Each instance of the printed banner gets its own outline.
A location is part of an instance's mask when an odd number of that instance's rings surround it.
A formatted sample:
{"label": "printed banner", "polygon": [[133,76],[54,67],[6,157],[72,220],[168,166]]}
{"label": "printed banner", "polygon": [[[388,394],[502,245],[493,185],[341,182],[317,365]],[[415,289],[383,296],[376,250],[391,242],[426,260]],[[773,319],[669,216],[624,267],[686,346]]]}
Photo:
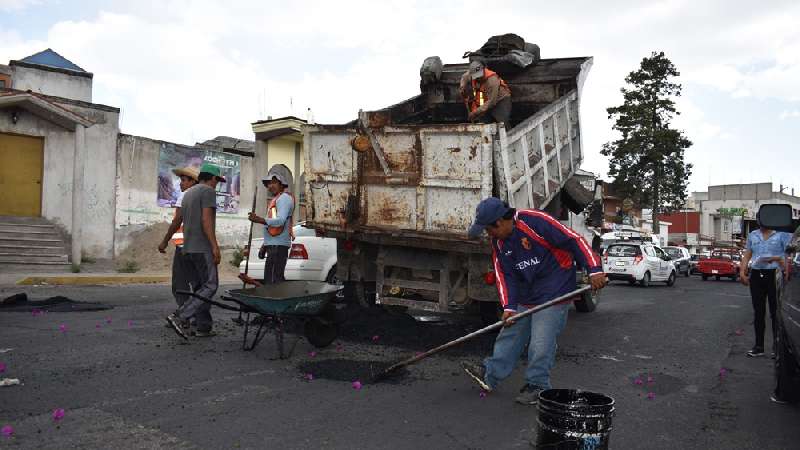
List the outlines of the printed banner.
{"label": "printed banner", "polygon": [[239,209],[240,185],[240,156],[193,147],[178,146],[164,143],[161,147],[158,165],[158,178],[157,201],[159,207],[176,208],[180,192],[180,180],[171,170],[191,166],[199,170],[203,163],[210,163],[218,166],[227,183],[217,183],[217,211],[221,213],[237,214]]}

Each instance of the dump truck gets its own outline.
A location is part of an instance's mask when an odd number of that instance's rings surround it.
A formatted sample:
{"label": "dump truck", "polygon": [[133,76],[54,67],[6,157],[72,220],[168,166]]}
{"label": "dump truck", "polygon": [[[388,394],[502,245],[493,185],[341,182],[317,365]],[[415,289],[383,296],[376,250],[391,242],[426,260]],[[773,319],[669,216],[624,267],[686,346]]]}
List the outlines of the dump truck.
{"label": "dump truck", "polygon": [[[345,283],[345,291],[363,303],[375,303],[393,308],[445,312],[477,308],[487,319],[495,317],[499,308],[488,238],[470,239],[467,234],[477,204],[486,197],[497,196],[516,208],[538,208],[557,215],[565,205],[578,213],[592,200],[580,200],[579,186],[570,180],[584,159],[579,112],[582,88],[593,61],[591,57],[537,59],[522,69],[488,59],[486,66],[500,74],[512,91],[513,105],[510,123],[497,124],[470,123],[459,90],[459,82],[469,63],[440,65],[434,76],[422,76],[420,95],[378,111],[360,111],[358,120],[342,125],[309,124],[304,129],[307,225],[322,235],[337,238],[337,278]],[[594,310],[596,302],[590,294],[575,303],[580,311]]]}

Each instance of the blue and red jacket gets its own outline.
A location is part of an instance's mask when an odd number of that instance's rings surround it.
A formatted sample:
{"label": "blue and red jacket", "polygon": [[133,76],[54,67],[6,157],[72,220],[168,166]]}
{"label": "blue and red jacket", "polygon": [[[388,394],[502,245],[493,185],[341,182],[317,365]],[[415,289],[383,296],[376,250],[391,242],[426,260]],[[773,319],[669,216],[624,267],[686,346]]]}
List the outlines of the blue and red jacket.
{"label": "blue and red jacket", "polygon": [[602,264],[600,258],[591,249],[585,239],[544,212],[537,210],[518,210],[515,216],[515,228],[508,238],[500,240],[492,239],[493,260],[497,287],[501,303],[505,311],[516,311],[519,305],[527,306],[538,305],[570,292],[576,289],[576,266],[587,269],[590,274],[602,274]]}

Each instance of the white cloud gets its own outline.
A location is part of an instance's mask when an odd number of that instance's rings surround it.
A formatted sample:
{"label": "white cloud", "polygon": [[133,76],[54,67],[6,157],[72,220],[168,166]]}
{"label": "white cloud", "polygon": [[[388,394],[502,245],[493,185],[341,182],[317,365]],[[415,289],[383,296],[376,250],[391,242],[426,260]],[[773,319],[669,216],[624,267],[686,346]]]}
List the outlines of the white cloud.
{"label": "white cloud", "polygon": [[788,110],[784,110],[779,116],[780,120],[792,119],[796,118],[800,118],[800,110],[794,110],[790,111]]}
{"label": "white cloud", "polygon": [[23,10],[41,3],[41,0],[0,0],[0,11],[19,11]]}

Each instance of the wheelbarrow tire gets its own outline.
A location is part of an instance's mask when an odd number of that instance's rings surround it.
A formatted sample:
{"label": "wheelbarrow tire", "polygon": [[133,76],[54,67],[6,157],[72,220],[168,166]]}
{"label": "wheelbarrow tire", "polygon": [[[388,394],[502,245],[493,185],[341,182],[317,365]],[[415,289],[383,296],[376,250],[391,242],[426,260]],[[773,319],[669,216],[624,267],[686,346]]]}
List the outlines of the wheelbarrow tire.
{"label": "wheelbarrow tire", "polygon": [[338,326],[334,323],[329,322],[318,318],[311,318],[304,323],[304,334],[307,340],[314,346],[318,348],[324,348],[330,345],[335,340],[338,335]]}

